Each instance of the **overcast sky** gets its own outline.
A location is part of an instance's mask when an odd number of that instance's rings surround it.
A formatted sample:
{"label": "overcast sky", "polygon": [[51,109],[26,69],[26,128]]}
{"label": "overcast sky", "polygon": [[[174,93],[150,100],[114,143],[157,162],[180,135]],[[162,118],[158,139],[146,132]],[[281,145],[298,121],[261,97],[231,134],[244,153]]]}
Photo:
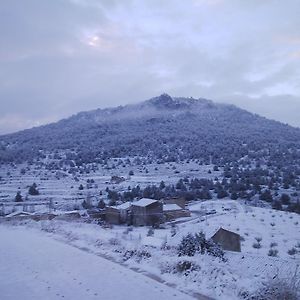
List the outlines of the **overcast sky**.
{"label": "overcast sky", "polygon": [[292,0],[118,0],[1,0],[0,7],[0,133],[7,133],[55,121],[80,111],[142,101],[165,92],[173,96],[201,97],[234,104],[265,116],[300,127],[300,1]]}

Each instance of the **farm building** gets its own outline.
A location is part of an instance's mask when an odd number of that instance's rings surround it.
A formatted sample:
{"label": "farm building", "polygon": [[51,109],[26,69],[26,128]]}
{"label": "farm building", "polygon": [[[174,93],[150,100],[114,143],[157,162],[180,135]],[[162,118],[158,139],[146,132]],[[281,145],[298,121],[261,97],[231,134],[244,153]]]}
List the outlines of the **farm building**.
{"label": "farm building", "polygon": [[190,216],[190,212],[187,210],[181,209],[183,208],[176,204],[164,204],[163,207],[163,213],[166,218],[166,221],[174,220],[174,219],[182,217],[186,217]]}
{"label": "farm building", "polygon": [[33,201],[26,201],[22,202],[4,202],[0,203],[0,216],[4,216],[10,214],[14,212],[24,212],[33,213],[37,211],[48,212],[52,211],[51,210],[51,202],[47,201],[39,201],[41,202]]}
{"label": "farm building", "polygon": [[132,203],[131,211],[132,217],[132,221],[133,225],[138,226],[142,226],[147,225],[151,226],[156,225],[161,223],[163,219],[163,205],[160,201],[146,198],[143,198],[138,201]]}
{"label": "farm building", "polygon": [[129,221],[129,211],[130,213],[131,204],[130,202],[126,202],[122,204],[117,206],[106,207],[105,213],[106,215],[106,221],[111,224],[120,224],[125,223]]}
{"label": "farm building", "polygon": [[164,204],[176,204],[183,209],[185,209],[186,205],[186,201],[184,197],[175,197],[166,199],[163,200]]}
{"label": "farm building", "polygon": [[234,232],[224,229],[221,227],[211,238],[214,242],[220,244],[221,247],[225,250],[232,251],[241,252],[241,246],[240,235]]}

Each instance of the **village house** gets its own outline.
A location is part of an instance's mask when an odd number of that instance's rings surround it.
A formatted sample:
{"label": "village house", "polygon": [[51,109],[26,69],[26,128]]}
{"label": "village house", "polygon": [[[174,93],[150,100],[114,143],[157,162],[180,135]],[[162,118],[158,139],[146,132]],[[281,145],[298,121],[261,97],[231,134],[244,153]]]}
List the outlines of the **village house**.
{"label": "village house", "polygon": [[117,206],[110,206],[106,207],[105,212],[105,218],[107,223],[116,225],[128,222],[130,222],[130,214],[129,214],[131,206],[131,202],[126,202],[122,204]]}
{"label": "village house", "polygon": [[163,205],[160,201],[146,198],[143,198],[138,201],[132,203],[131,210],[132,220],[132,224],[136,226],[152,226],[159,225],[163,220]]}
{"label": "village house", "polygon": [[234,232],[224,229],[221,227],[211,238],[214,242],[219,244],[223,249],[224,250],[232,251],[241,252],[241,244],[240,235]]}

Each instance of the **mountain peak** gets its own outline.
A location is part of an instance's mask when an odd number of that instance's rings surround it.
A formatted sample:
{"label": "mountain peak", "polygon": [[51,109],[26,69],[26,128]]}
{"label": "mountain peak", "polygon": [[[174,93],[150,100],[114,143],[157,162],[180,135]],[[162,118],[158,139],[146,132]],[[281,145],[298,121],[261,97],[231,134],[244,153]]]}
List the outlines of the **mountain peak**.
{"label": "mountain peak", "polygon": [[165,93],[164,93],[157,97],[152,98],[147,102],[153,105],[158,108],[175,109],[184,108],[182,107],[187,107],[187,103],[180,102],[178,99],[174,98],[173,98],[169,95]]}

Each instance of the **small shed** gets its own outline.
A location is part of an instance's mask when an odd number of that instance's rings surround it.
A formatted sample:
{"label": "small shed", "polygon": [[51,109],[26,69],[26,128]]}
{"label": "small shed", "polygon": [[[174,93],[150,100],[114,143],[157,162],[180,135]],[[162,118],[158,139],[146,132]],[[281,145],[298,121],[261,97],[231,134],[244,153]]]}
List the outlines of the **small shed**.
{"label": "small shed", "polygon": [[164,204],[176,204],[182,208],[183,209],[185,209],[186,205],[186,201],[184,197],[174,197],[170,198],[164,199]]}
{"label": "small shed", "polygon": [[146,198],[143,198],[138,201],[132,203],[131,211],[132,217],[132,221],[133,225],[138,226],[150,226],[159,225],[163,220],[163,205],[160,201]]}
{"label": "small shed", "polygon": [[219,244],[223,249],[224,250],[232,251],[241,252],[241,239],[240,235],[236,233],[225,229],[221,227],[211,238],[214,242]]}
{"label": "small shed", "polygon": [[166,218],[167,221],[173,220],[177,218],[190,216],[190,215],[189,211],[182,209],[183,208],[176,204],[164,204],[163,207],[163,213]]}

